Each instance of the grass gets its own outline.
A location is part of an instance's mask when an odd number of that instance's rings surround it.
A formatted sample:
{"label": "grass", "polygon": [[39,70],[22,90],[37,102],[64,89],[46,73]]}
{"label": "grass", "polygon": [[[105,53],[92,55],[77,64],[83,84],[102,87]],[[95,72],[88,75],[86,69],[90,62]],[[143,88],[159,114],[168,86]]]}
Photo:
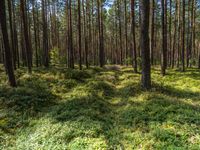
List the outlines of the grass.
{"label": "grass", "polygon": [[114,70],[95,68],[81,71],[77,70],[70,70],[63,68],[51,68],[47,70],[43,68],[35,69],[32,75],[27,75],[25,69],[18,70],[16,74],[19,87],[13,89],[7,86],[6,76],[4,70],[0,66],[0,149],[4,150],[52,150],[62,150],[66,149],[75,150],[100,150],[142,149],[146,150],[153,149],[164,150],[162,149],[200,150],[200,74],[199,70],[191,69],[184,73],[173,70],[169,70],[167,76],[161,78],[159,69],[155,67],[152,71],[153,87],[151,92],[142,91],[140,87],[140,74],[134,74],[131,68],[122,68],[118,70]]}

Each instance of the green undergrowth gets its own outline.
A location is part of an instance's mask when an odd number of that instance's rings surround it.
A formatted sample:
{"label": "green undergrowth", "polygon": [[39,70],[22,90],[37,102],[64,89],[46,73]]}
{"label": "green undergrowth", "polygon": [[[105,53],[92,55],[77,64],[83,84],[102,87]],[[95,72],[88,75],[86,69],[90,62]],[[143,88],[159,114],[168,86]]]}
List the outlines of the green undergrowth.
{"label": "green undergrowth", "polygon": [[10,88],[7,84],[6,76],[2,67],[0,67],[0,149],[4,150],[62,150],[66,149],[73,150],[120,150],[145,149],[143,150],[155,149],[200,150],[200,74],[199,70],[193,69],[189,69],[185,73],[174,70],[168,70],[168,74],[164,77],[160,76],[160,71],[157,67],[152,70],[152,82],[153,86],[151,91],[143,91],[140,86],[140,81],[141,75],[133,73],[133,69],[128,67],[124,67],[117,69],[103,69],[96,67],[81,71],[77,70],[71,70],[64,68],[51,68],[47,69],[43,68],[34,69],[31,75],[27,74],[25,69],[20,69],[16,71],[18,88]]}

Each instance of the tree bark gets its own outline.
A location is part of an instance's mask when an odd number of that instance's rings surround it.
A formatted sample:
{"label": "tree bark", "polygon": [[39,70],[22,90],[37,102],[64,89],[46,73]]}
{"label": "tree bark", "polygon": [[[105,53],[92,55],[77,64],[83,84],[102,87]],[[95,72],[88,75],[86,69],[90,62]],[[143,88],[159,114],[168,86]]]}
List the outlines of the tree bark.
{"label": "tree bark", "polygon": [[182,13],[183,13],[182,20],[182,70],[184,73],[185,69],[185,0],[183,0],[183,3],[182,10],[183,8]]}
{"label": "tree bark", "polygon": [[35,53],[36,63],[36,67],[40,66],[39,65],[38,60],[38,43],[37,34],[37,30],[38,26],[35,25],[37,25],[36,22],[35,7],[35,0],[32,0],[32,4],[33,14],[33,22],[34,34],[35,48]]}
{"label": "tree bark", "polygon": [[8,34],[7,29],[6,19],[6,15],[5,0],[1,0],[0,3],[0,19],[1,17],[0,21],[1,27],[3,38],[5,53],[5,65],[8,76],[9,82],[12,87],[16,87],[16,83],[13,67],[13,63],[11,51],[9,44]]}
{"label": "tree bark", "polygon": [[79,69],[82,70],[82,51],[81,47],[82,43],[81,45],[82,41],[82,37],[81,26],[81,6],[80,2],[81,4],[80,0],[78,0],[78,33],[79,39],[78,43],[79,53]]}
{"label": "tree bark", "polygon": [[151,45],[150,49],[151,57],[151,65],[155,64],[154,63],[154,32],[155,28],[154,30],[155,18],[154,20],[155,16],[155,2],[156,1],[152,0],[151,9],[152,14],[151,17]]}
{"label": "tree bark", "polygon": [[136,73],[138,72],[137,65],[137,57],[136,42],[135,27],[135,0],[131,0],[131,19],[132,23],[131,27],[132,33],[132,54],[133,64],[134,72]]}
{"label": "tree bark", "polygon": [[149,37],[149,18],[150,6],[150,2],[145,0],[140,0],[141,19],[141,31],[140,36],[141,36],[140,40],[141,46],[142,64],[142,87],[147,90],[151,88],[151,72],[150,55]]}
{"label": "tree bark", "polygon": [[46,16],[47,9],[46,4],[47,6],[46,1],[47,0],[42,0],[42,16],[43,26],[42,24],[43,30],[43,44],[44,58],[43,57],[44,65],[45,67],[49,67],[49,51],[48,42],[49,44],[48,40],[50,38],[48,38],[47,23],[47,14]]}
{"label": "tree bark", "polygon": [[99,59],[100,67],[103,67],[105,63],[104,60],[104,50],[103,35],[103,24],[102,9],[103,11],[102,6],[102,0],[97,0],[97,3],[98,7],[97,5],[98,20],[99,36]]}
{"label": "tree bark", "polygon": [[178,18],[177,20],[178,14],[178,2],[176,2],[175,6],[176,4],[175,9],[175,14],[174,29],[174,38],[173,39],[175,40],[173,40],[172,55],[172,68],[174,68],[175,62],[175,51],[176,47],[177,33],[177,22]]}
{"label": "tree bark", "polygon": [[128,60],[128,36],[127,31],[128,33],[127,29],[128,31],[127,26],[127,4],[126,0],[124,0],[124,19],[125,33],[125,53],[126,65],[128,65],[127,58]]}
{"label": "tree bark", "polygon": [[32,71],[32,64],[31,62],[32,58],[31,51],[32,53],[32,48],[30,42],[28,27],[27,22],[27,18],[26,11],[25,7],[26,5],[24,0],[20,0],[21,4],[20,2],[21,14],[22,18],[23,28],[24,32],[23,30],[25,41],[24,39],[25,43],[26,59],[28,67],[28,72],[31,73]]}
{"label": "tree bark", "polygon": [[164,76],[166,74],[167,62],[167,0],[163,0],[161,1],[162,7],[162,51],[161,56],[162,54],[161,59],[161,74]]}

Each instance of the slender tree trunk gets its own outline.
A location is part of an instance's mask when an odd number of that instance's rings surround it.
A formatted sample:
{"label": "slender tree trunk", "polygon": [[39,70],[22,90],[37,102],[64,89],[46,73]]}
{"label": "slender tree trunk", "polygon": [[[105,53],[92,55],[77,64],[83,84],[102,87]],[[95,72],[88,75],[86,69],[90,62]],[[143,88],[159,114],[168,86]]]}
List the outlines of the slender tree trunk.
{"label": "slender tree trunk", "polygon": [[[128,31],[127,26],[127,4],[126,0],[124,0],[124,18],[125,22],[124,20],[125,32],[125,56],[127,62],[128,57],[128,36],[127,31],[128,33],[127,29]],[[128,65],[128,61],[127,63],[126,61],[126,65]]]}
{"label": "slender tree trunk", "polygon": [[[83,20],[84,34],[85,49],[85,60],[86,68],[89,68],[88,55],[88,36],[87,23],[88,25],[87,18],[87,5],[85,10],[84,1],[85,0],[83,0],[82,4],[83,10],[83,17],[84,15]],[[87,1],[86,2],[87,4]]]}
{"label": "slender tree trunk", "polygon": [[72,4],[71,0],[69,0],[68,13],[69,17],[68,18],[68,45],[69,43],[68,50],[69,60],[67,61],[69,61],[68,65],[69,65],[68,67],[72,69],[74,69],[74,56],[73,41],[73,36],[72,21],[72,10],[71,6]]}
{"label": "slender tree trunk", "polygon": [[151,87],[151,72],[150,55],[149,37],[149,18],[150,6],[150,2],[145,0],[140,0],[141,19],[141,32],[140,36],[141,36],[140,40],[141,46],[142,64],[142,87],[145,89],[150,89]]}
{"label": "slender tree trunk", "polygon": [[5,0],[1,0],[0,3],[0,22],[3,38],[5,53],[5,65],[8,76],[9,81],[11,86],[14,87],[16,86],[15,75],[14,76],[13,64],[11,50],[9,44],[8,34],[7,30],[6,17],[6,13]]}
{"label": "slender tree trunk", "polygon": [[182,21],[182,70],[184,73],[185,69],[185,0],[183,0],[183,4],[182,8],[183,9],[182,12],[183,10],[182,14],[183,12]]}
{"label": "slender tree trunk", "polygon": [[155,16],[155,2],[156,1],[152,0],[152,5],[151,9],[152,13],[151,18],[151,45],[150,49],[151,47],[150,53],[151,51],[151,65],[154,65],[154,37],[155,39],[154,34],[155,30],[154,32],[155,28],[154,30],[155,18],[154,20]]}
{"label": "slender tree trunk", "polygon": [[175,62],[175,50],[176,46],[177,34],[177,22],[178,18],[177,20],[178,15],[177,17],[178,13],[178,2],[176,2],[175,10],[175,14],[174,29],[174,37],[172,51],[172,68],[174,68]]}
{"label": "slender tree trunk", "polygon": [[18,38],[17,32],[16,17],[15,2],[15,0],[12,0],[12,4],[13,18],[13,29],[14,43],[15,50],[13,51],[16,53],[12,54],[16,56],[13,56],[13,58],[16,62],[16,65],[19,69],[20,65],[20,60],[19,53]]}
{"label": "slender tree trunk", "polygon": [[169,22],[169,58],[168,56],[169,60],[168,58],[169,62],[169,66],[171,66],[172,62],[172,0],[170,0],[170,10],[169,15],[170,13]]}
{"label": "slender tree trunk", "polygon": [[91,14],[92,18],[91,16],[91,21],[92,25],[91,23],[92,31],[91,30],[92,38],[91,36],[92,40],[92,46],[91,49],[92,47],[93,59],[93,65],[96,65],[96,48],[94,44],[95,44],[95,31],[94,20],[96,19],[93,18],[94,12],[94,0],[92,0],[92,10]]}
{"label": "slender tree trunk", "polygon": [[121,22],[121,0],[117,0],[118,7],[118,11],[119,23],[119,38],[120,42],[119,40],[120,44],[120,64],[123,65],[123,53],[122,40],[122,29],[121,25],[122,27]]}
{"label": "slender tree trunk", "polygon": [[16,54],[15,56],[16,52],[14,40],[14,36],[13,23],[13,17],[12,10],[12,6],[11,2],[13,1],[9,0],[8,3],[8,7],[9,17],[10,31],[10,37],[11,43],[10,47],[12,51],[13,63],[14,69],[16,69]]}
{"label": "slender tree trunk", "polygon": [[178,42],[177,40],[178,45],[177,58],[177,68],[179,68],[180,62],[180,58],[181,44],[181,7],[180,0],[177,0],[178,6]]}
{"label": "slender tree trunk", "polygon": [[48,42],[49,44],[48,40],[48,36],[47,25],[47,17],[46,12],[47,14],[46,0],[42,0],[42,12],[43,28],[43,48],[44,54],[44,58],[43,62],[44,60],[44,65],[45,67],[49,67],[49,53]]}
{"label": "slender tree trunk", "polygon": [[[187,36],[187,42],[186,57],[186,67],[188,68],[189,67],[190,59],[191,52],[192,46],[192,40],[191,42],[192,38],[192,10],[191,12],[192,8],[193,7],[190,7],[192,3],[191,2],[193,1],[188,1],[188,21]],[[191,26],[191,30],[190,28]]]}
{"label": "slender tree trunk", "polygon": [[[114,21],[115,19],[115,27],[114,25],[115,29],[115,45],[116,47],[115,52],[116,60],[116,64],[120,64],[120,56],[118,54],[119,49],[118,36],[118,32],[116,32],[118,29],[117,17],[115,17]],[[117,5],[114,6],[115,15],[117,16],[118,12],[117,11]]]}
{"label": "slender tree trunk", "polygon": [[81,6],[80,2],[81,4],[80,0],[78,0],[78,30],[79,40],[78,44],[79,50],[79,69],[82,70],[82,53],[81,46],[82,40],[81,42],[82,37],[81,26]]}
{"label": "slender tree trunk", "polygon": [[101,42],[102,44],[101,43],[102,47],[101,49],[102,49],[100,56],[102,58],[102,62],[104,62],[101,64],[105,65],[105,55],[104,40],[104,27],[103,12],[103,3],[101,0],[101,8],[100,6],[101,10],[100,9],[101,14],[100,12],[101,16],[100,14],[101,20],[100,18],[101,22],[100,21],[101,29]]}
{"label": "slender tree trunk", "polygon": [[30,42],[29,33],[27,23],[27,19],[26,10],[25,8],[26,4],[24,0],[20,0],[21,3],[20,4],[22,18],[24,34],[25,41],[24,39],[25,43],[26,59],[28,67],[28,72],[31,73],[32,71],[32,64],[31,62],[32,58],[31,51],[32,53],[32,48]]}
{"label": "slender tree trunk", "polygon": [[35,47],[35,51],[36,63],[36,67],[40,66],[39,65],[38,60],[38,43],[37,34],[37,30],[38,26],[36,26],[36,22],[35,9],[35,0],[32,0],[32,4],[33,14],[33,21],[34,33]]}
{"label": "slender tree trunk", "polygon": [[196,46],[195,42],[196,38],[196,11],[197,7],[196,9],[197,6],[196,5],[197,1],[195,0],[193,0],[193,6],[194,4],[193,9],[193,16],[192,20],[193,24],[192,31],[192,47],[193,53],[192,51],[193,55],[193,58],[196,58]]}
{"label": "slender tree trunk", "polygon": [[131,18],[132,24],[131,28],[132,32],[132,51],[133,49],[132,54],[133,54],[132,56],[133,60],[133,64],[134,72],[136,73],[138,72],[137,67],[137,57],[136,42],[135,27],[135,0],[131,0]]}
{"label": "slender tree trunk", "polygon": [[87,62],[88,62],[86,65],[87,68],[89,68],[90,63],[89,62],[91,61],[92,51],[91,52],[93,40],[92,39],[91,23],[91,9],[94,9],[92,8],[91,7],[90,0],[86,0],[86,7],[87,5],[86,9],[86,13],[88,17],[88,21],[86,22],[88,22],[86,28],[87,26],[88,32],[87,36],[88,50],[88,58]]}
{"label": "slender tree trunk", "polygon": [[100,67],[103,67],[104,65],[104,50],[103,35],[103,25],[102,10],[102,2],[101,0],[97,0],[97,3],[98,7],[97,5],[98,20],[99,35],[99,57]]}
{"label": "slender tree trunk", "polygon": [[166,74],[167,62],[167,0],[163,0],[161,1],[162,5],[162,51],[161,55],[162,53],[161,60],[161,74],[164,76]]}
{"label": "slender tree trunk", "polygon": [[[196,20],[195,22],[196,14],[196,0],[192,0],[192,5],[191,14],[192,12],[191,19],[191,27],[192,27],[191,31],[192,29],[191,34],[191,38],[190,41],[191,39],[190,43],[191,41],[190,45],[191,44],[190,59],[193,57],[195,58],[195,54],[194,56],[195,50],[195,24]],[[190,62],[190,68],[192,66],[192,62]]]}

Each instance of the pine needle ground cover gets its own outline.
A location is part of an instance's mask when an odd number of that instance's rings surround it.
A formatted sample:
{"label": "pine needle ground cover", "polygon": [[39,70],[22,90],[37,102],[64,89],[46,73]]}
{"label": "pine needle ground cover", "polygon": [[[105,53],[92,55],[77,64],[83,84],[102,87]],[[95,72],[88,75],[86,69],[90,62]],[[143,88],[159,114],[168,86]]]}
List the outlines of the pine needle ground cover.
{"label": "pine needle ground cover", "polygon": [[200,72],[195,69],[191,69],[184,73],[174,70],[169,70],[167,76],[163,77],[160,76],[160,71],[157,67],[152,70],[153,87],[150,92],[142,91],[140,87],[140,74],[134,74],[131,68],[123,68],[116,70],[93,68],[81,71],[62,68],[52,68],[47,70],[43,68],[35,69],[32,75],[26,74],[25,70],[21,69],[17,71],[16,75],[18,84],[18,88],[11,88],[7,86],[5,71],[0,67],[0,149],[5,150],[69,150],[95,150],[124,149],[128,150],[137,149],[161,149],[200,150]]}

